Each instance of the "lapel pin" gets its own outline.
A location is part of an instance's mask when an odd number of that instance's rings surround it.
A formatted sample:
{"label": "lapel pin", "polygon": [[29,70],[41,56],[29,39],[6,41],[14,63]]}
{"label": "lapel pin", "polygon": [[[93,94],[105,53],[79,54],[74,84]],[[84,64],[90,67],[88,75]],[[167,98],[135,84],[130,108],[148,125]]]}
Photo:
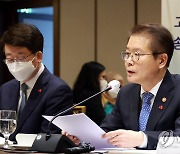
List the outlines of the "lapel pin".
{"label": "lapel pin", "polygon": [[165,97],[164,98],[163,96],[162,101],[164,104],[167,100],[167,98]]}
{"label": "lapel pin", "polygon": [[164,108],[163,105],[160,105],[159,108],[161,110],[165,109]]}
{"label": "lapel pin", "polygon": [[42,89],[38,89],[38,92],[41,93],[42,91]]}

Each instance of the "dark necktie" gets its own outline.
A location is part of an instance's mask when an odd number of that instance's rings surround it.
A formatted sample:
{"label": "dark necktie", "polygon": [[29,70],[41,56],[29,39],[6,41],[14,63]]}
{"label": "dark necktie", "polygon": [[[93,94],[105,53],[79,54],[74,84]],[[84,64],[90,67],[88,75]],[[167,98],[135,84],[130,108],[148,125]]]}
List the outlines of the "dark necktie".
{"label": "dark necktie", "polygon": [[144,92],[146,93],[143,93],[142,97],[143,103],[139,118],[139,129],[140,131],[144,131],[146,130],[146,126],[149,116],[151,109],[151,105],[150,107],[151,103],[150,100],[152,99],[154,95],[153,94],[149,92]]}
{"label": "dark necktie", "polygon": [[22,94],[21,99],[21,103],[19,111],[19,115],[20,115],[24,108],[25,104],[27,100],[27,91],[28,87],[24,82],[21,86]]}

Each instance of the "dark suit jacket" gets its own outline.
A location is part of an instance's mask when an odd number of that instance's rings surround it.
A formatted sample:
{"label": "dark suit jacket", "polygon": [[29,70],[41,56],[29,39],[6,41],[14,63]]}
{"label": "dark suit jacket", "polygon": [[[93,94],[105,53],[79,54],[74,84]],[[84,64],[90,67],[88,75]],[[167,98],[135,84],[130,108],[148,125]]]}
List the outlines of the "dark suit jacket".
{"label": "dark suit jacket", "polygon": [[[180,135],[180,75],[172,75],[167,71],[165,76],[159,89],[155,98],[154,102],[148,121],[146,131],[144,132],[148,137],[148,144],[147,149],[155,149],[157,145],[159,133],[163,131],[172,130],[174,133],[174,135]],[[101,126],[105,131],[109,131],[113,130],[122,129],[138,131],[138,123],[139,115],[141,107],[140,88],[140,84],[129,84],[123,87],[122,87],[118,95],[116,105],[112,113],[108,116],[105,119],[102,123]],[[164,98],[168,99],[164,102],[162,101],[163,97]]]}
{"label": "dark suit jacket", "polygon": [[[71,106],[72,106],[73,101],[72,100],[72,92],[68,85],[62,80],[59,78],[53,75],[45,68],[45,69],[40,76],[36,82],[33,89],[32,90],[21,115],[18,120],[17,127],[15,131],[10,137],[11,140],[15,140],[15,135],[18,133],[36,134],[42,132],[46,132],[48,123],[48,121],[43,118],[42,115],[50,115],[52,116],[62,111]],[[16,80],[15,79],[8,82],[1,86],[0,91],[0,109],[17,110],[19,98],[20,87],[20,83]],[[60,129],[54,126],[51,126],[51,132],[55,133],[60,133]],[[68,114],[70,113],[65,113]]]}

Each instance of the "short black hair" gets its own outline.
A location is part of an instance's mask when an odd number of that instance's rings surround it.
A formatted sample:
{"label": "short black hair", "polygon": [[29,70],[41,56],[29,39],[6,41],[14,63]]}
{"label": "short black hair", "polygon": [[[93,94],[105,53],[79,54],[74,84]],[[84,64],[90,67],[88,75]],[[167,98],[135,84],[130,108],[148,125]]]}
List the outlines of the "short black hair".
{"label": "short black hair", "polygon": [[[157,23],[152,23],[148,24],[141,24],[137,25],[131,30],[130,35],[130,36],[135,35],[144,35],[152,37],[151,47],[150,45],[150,47],[154,54],[155,53],[166,53],[168,56],[168,58],[166,66],[168,67],[170,63],[174,50],[174,44],[173,37],[169,30],[163,26]],[[158,55],[153,55],[156,56]]]}
{"label": "short black hair", "polygon": [[31,51],[29,52],[35,53],[39,51],[43,52],[43,47],[44,39],[42,34],[39,29],[35,26],[30,24],[22,23],[18,23],[8,28],[3,34],[1,38],[0,43],[1,48],[0,49],[4,52],[5,43],[6,44],[14,46],[25,47]]}

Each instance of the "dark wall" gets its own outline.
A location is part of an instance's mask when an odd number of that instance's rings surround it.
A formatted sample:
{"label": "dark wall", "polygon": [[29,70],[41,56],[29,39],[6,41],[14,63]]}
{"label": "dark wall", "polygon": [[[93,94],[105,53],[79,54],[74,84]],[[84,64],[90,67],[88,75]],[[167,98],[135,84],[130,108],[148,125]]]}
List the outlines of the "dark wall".
{"label": "dark wall", "polygon": [[[8,2],[0,2],[0,37],[1,37],[3,33],[7,28],[15,23],[17,23],[18,19],[18,15],[17,14],[16,9],[13,8],[8,6]],[[0,85],[1,85],[6,82],[12,79],[13,77],[9,72],[7,68],[7,67],[3,61],[3,59],[2,52],[3,52],[1,48],[0,49],[1,49],[0,53],[1,51],[0,58]]]}

